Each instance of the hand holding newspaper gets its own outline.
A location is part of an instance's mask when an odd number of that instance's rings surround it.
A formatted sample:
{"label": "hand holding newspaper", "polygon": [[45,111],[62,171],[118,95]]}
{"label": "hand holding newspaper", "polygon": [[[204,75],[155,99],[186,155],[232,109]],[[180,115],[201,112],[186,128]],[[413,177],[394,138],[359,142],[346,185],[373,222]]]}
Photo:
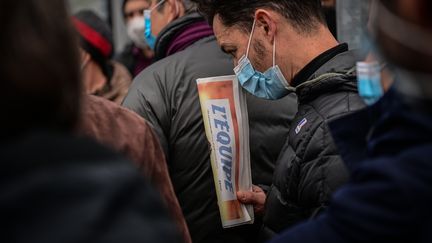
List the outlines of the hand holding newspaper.
{"label": "hand holding newspaper", "polygon": [[220,77],[205,78],[197,80],[199,95],[207,138],[211,146],[211,162],[223,228],[233,227],[245,224],[252,224],[254,220],[253,206],[241,204],[237,199],[236,191],[252,191],[252,185],[249,144],[249,128],[246,98],[242,88],[239,86],[236,76],[224,76]]}

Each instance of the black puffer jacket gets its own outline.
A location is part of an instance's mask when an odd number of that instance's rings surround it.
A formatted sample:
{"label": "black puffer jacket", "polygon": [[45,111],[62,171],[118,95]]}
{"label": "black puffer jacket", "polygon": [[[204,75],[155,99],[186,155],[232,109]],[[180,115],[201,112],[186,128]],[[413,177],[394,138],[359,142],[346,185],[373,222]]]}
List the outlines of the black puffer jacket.
{"label": "black puffer jacket", "polygon": [[347,45],[341,45],[321,55],[305,68],[316,71],[297,86],[297,93],[299,100],[299,110],[293,122],[286,144],[282,150],[277,163],[273,180],[273,184],[267,196],[266,210],[264,218],[264,233],[269,237],[300,221],[314,216],[326,207],[333,191],[344,183],[349,177],[346,169],[329,132],[328,123],[333,120],[364,107],[364,103],[357,93],[356,76],[347,73],[355,66],[355,55],[351,52],[347,52]]}
{"label": "black puffer jacket", "polygon": [[[258,229],[248,226],[238,227],[231,229],[223,229],[221,223],[210,160],[210,150],[206,136],[201,111],[196,81],[200,78],[233,74],[233,65],[230,57],[222,52],[217,44],[215,37],[211,36],[199,40],[184,50],[157,62],[142,72],[135,80],[123,105],[133,110],[150,122],[159,136],[162,145],[166,154],[171,179],[184,214],[194,243],[227,242],[254,242],[257,238]],[[296,100],[292,95],[277,101],[266,101],[250,96],[247,97],[250,125],[250,138],[252,171],[253,183],[270,186],[274,167],[277,158],[283,145],[296,110]],[[181,31],[186,25],[200,21],[206,21],[202,17],[196,14],[191,14],[175,21],[168,26],[158,38],[156,54],[159,58],[164,47],[163,43],[168,43],[169,36],[176,36],[175,32]]]}

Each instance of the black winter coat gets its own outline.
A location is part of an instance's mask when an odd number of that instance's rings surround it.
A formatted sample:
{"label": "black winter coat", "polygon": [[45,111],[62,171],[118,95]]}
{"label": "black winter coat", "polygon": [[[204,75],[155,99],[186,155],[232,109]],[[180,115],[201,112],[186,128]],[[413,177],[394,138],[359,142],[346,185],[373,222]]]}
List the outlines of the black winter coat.
{"label": "black winter coat", "polygon": [[264,234],[269,237],[298,222],[316,215],[326,207],[333,191],[346,182],[348,178],[348,174],[329,131],[328,123],[340,117],[362,108],[364,104],[357,92],[356,77],[352,74],[347,74],[355,65],[355,55],[341,45],[316,58],[324,60],[324,64],[305,81],[298,86],[296,91],[299,101],[299,110],[292,124],[286,144],[282,150],[277,163],[273,179],[273,184],[267,196],[266,209],[264,220]]}

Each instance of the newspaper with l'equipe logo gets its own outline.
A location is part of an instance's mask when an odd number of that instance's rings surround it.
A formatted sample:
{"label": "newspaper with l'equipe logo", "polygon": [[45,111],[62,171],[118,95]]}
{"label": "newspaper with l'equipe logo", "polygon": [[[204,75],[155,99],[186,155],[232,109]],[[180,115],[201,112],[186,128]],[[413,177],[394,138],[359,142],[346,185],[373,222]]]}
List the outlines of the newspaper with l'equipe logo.
{"label": "newspaper with l'equipe logo", "polygon": [[249,134],[249,128],[246,97],[235,76],[221,76],[208,78],[198,79],[197,82],[206,135],[211,147],[211,162],[222,223],[223,228],[228,228],[246,224],[252,224],[254,220],[253,206],[241,204],[237,199],[236,191],[252,191],[252,183],[250,159]]}

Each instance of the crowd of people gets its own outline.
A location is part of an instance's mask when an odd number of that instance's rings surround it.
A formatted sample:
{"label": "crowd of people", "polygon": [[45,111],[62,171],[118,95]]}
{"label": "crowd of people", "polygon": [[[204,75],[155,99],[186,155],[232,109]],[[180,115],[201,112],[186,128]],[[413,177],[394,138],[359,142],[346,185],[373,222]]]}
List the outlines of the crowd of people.
{"label": "crowd of people", "polygon": [[[3,168],[0,172],[0,217],[4,242],[179,242],[189,243],[312,242],[328,243],[347,242],[432,242],[432,124],[432,21],[429,15],[432,5],[429,0],[368,0],[369,20],[363,24],[362,50],[354,50],[336,38],[335,1],[301,0],[122,0],[123,20],[131,43],[117,54],[110,25],[89,9],[70,14],[66,2],[57,0],[0,1],[0,26],[3,30],[0,39],[0,75],[5,89],[0,99],[6,110],[0,121],[4,131],[1,138],[0,155]],[[236,192],[238,202],[253,206],[256,216],[253,224],[227,228],[222,227],[210,158],[210,148],[206,137],[196,79],[234,74],[246,95],[249,123],[253,190]]]}

